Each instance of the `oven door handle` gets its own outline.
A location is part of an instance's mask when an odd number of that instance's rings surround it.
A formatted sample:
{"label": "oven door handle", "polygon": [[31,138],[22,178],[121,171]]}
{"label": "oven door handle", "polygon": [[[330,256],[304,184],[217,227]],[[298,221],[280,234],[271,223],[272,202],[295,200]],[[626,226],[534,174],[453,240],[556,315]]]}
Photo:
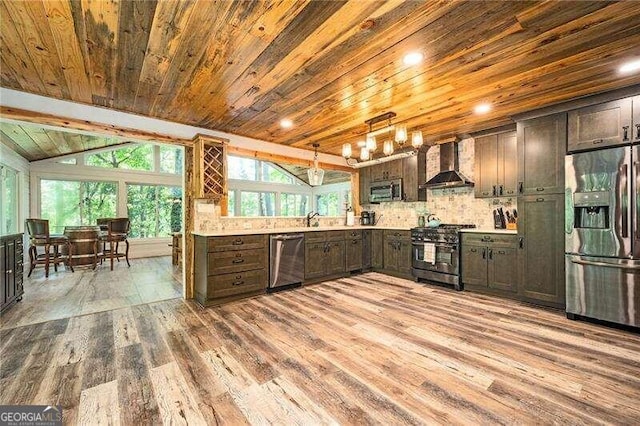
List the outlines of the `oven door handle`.
{"label": "oven door handle", "polygon": [[449,252],[453,252],[457,250],[457,245],[455,244],[441,243],[434,243],[424,242],[426,243],[418,242],[420,243],[413,242],[412,245],[416,247],[423,247],[425,243],[426,244],[434,244],[436,248],[438,248],[443,249],[441,248],[450,249]]}

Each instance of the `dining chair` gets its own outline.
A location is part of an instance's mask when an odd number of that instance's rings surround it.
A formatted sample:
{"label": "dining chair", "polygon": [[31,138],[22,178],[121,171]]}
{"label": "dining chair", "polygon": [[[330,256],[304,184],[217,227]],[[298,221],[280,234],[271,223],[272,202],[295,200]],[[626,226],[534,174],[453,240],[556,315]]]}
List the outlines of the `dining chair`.
{"label": "dining chair", "polygon": [[[103,243],[103,250],[101,258],[101,263],[106,258],[110,259],[110,269],[113,271],[114,259],[119,260],[120,257],[125,257],[128,266],[130,267],[129,257],[128,259],[129,249],[128,235],[130,228],[130,222],[128,218],[111,218],[107,224],[107,232],[101,234],[101,240]],[[126,246],[125,252],[121,253],[119,250],[119,243],[121,243],[124,242]],[[109,248],[105,248],[107,243],[109,244]]]}
{"label": "dining chair", "polygon": [[[29,278],[37,265],[44,265],[45,269],[45,277],[49,277],[49,267],[52,263],[56,272],[58,263],[62,263],[73,272],[74,272],[71,262],[72,250],[68,237],[64,235],[52,235],[49,231],[49,221],[44,219],[37,219],[31,218],[26,220],[26,225],[30,239],[29,255],[31,264],[28,276]],[[65,247],[67,251],[66,260],[60,251],[61,246]],[[43,248],[43,252],[39,252],[39,247]]]}

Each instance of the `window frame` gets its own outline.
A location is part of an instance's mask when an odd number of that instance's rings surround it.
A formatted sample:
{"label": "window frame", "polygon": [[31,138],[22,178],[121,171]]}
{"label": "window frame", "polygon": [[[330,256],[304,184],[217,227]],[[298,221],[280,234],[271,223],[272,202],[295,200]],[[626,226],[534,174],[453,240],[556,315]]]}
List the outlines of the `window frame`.
{"label": "window frame", "polygon": [[15,228],[10,232],[5,234],[4,226],[6,218],[4,206],[0,211],[0,235],[8,235],[20,233],[21,229],[21,219],[20,215],[21,209],[21,172],[7,164],[3,163],[0,163],[0,194],[3,198],[6,191],[6,174],[8,170],[15,174],[15,191],[14,208]]}

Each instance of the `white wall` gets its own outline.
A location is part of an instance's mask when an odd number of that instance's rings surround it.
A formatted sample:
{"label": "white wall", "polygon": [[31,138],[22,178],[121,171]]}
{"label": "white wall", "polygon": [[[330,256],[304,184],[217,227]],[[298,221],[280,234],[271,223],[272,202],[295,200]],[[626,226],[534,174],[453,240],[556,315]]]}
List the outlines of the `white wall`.
{"label": "white wall", "polygon": [[0,163],[2,163],[13,169],[18,171],[19,208],[18,227],[18,232],[24,232],[24,227],[25,219],[30,216],[29,205],[29,185],[30,173],[29,164],[27,160],[0,142]]}

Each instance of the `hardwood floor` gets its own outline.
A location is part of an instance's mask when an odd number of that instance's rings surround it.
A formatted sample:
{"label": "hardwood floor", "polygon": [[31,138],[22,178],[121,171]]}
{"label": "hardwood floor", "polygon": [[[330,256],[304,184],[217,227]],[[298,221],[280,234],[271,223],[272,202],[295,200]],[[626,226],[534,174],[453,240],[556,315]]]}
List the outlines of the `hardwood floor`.
{"label": "hardwood floor", "polygon": [[[51,268],[49,277],[45,278],[43,267],[35,268],[30,278],[25,277],[24,284],[25,293],[22,301],[15,304],[0,316],[0,329],[8,328],[92,313],[105,311],[182,296],[182,278],[179,271],[171,265],[171,256],[149,258],[131,259],[131,267],[127,267],[126,261],[116,262],[112,272],[108,261],[94,270],[86,267],[76,267],[73,273],[60,266],[57,273]],[[29,268],[28,261],[24,268]]]}
{"label": "hardwood floor", "polygon": [[561,312],[539,309],[512,301],[430,286],[371,273],[205,309],[191,302],[175,299],[52,321],[0,331],[0,404],[62,404],[66,424],[185,424],[429,424],[596,423],[639,424],[640,413],[640,335],[587,323],[568,321]]}

